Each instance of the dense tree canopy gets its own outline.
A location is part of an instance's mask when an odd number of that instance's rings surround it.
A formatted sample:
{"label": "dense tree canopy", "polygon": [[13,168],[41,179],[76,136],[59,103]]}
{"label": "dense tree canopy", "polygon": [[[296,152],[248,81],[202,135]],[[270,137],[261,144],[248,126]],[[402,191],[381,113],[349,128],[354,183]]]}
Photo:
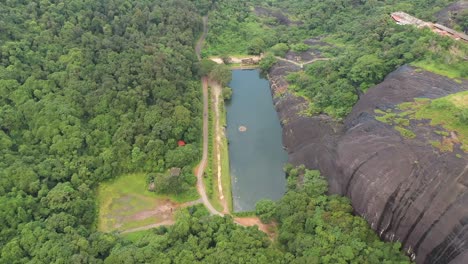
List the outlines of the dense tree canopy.
{"label": "dense tree canopy", "polygon": [[[95,263],[107,256],[117,238],[113,235],[93,233],[91,228],[96,218],[94,188],[97,183],[126,172],[161,172],[172,166],[190,165],[198,156],[199,141],[201,130],[201,96],[197,62],[192,46],[201,31],[201,19],[197,8],[206,10],[207,1],[198,1],[194,4],[186,0],[166,1],[64,1],[56,0],[34,1],[13,1],[0,2],[0,220],[0,263]],[[194,184],[193,175],[189,174],[180,185]],[[184,148],[177,147],[178,139],[190,143]]]}

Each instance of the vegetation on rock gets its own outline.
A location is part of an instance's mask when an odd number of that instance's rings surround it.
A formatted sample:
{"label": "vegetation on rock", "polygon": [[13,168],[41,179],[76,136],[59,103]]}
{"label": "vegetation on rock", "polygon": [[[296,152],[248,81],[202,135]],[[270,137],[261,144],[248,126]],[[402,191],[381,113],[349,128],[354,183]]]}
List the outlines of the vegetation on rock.
{"label": "vegetation on rock", "polygon": [[[398,105],[396,109],[392,110],[390,109],[386,112],[379,110],[375,110],[376,116],[376,120],[395,126],[394,128],[407,138],[414,138],[415,134],[412,130],[410,121],[420,121],[427,120],[432,127],[440,126],[446,131],[432,129],[434,133],[441,139],[431,141],[432,145],[442,151],[453,151],[455,144],[460,144],[460,149],[468,153],[468,92],[466,91],[431,100],[427,98],[417,98],[412,102],[408,102]],[[419,123],[420,127],[426,123]]]}

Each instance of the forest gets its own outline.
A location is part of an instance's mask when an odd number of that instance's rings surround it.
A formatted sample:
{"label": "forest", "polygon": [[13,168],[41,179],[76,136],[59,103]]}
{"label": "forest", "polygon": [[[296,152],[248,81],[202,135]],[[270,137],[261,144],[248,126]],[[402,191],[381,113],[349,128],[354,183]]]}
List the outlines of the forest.
{"label": "forest", "polygon": [[[338,41],[349,43],[342,59],[308,69],[304,74],[305,82],[312,81],[314,71],[325,83],[321,89],[311,89],[308,96],[317,100],[317,107],[337,116],[343,116],[357,99],[353,88],[365,89],[379,80],[394,67],[413,59],[418,53],[428,34],[413,32],[416,37],[406,40],[407,34],[402,28],[392,38],[384,28],[389,22],[375,15],[371,4],[380,5],[377,1],[339,1],[340,7],[320,1],[295,1],[302,4],[293,5],[291,1],[266,1],[264,5],[289,6],[291,15],[305,22],[293,30],[285,30],[284,26],[265,28],[252,15],[245,1],[172,0],[150,1],[111,0],[107,1],[9,0],[0,3],[0,263],[340,263],[407,263],[408,259],[399,251],[401,245],[381,242],[363,219],[353,215],[349,201],[345,198],[326,195],[326,182],[315,172],[297,168],[288,168],[288,194],[278,203],[262,200],[256,211],[264,221],[278,222],[278,242],[271,242],[266,235],[254,228],[245,228],[233,223],[232,218],[210,217],[203,208],[195,207],[181,211],[174,226],[155,229],[133,240],[125,238],[116,233],[96,232],[96,188],[99,183],[126,173],[146,173],[156,175],[174,167],[183,167],[183,173],[200,158],[202,105],[200,77],[206,69],[198,62],[193,46],[202,31],[201,16],[209,13],[214,18],[206,54],[242,52],[258,53],[278,43],[297,44],[307,35],[316,36],[326,31],[339,33]],[[240,31],[235,51],[222,43],[216,43],[215,35],[224,36],[240,27],[249,26]],[[371,75],[357,75],[348,81],[347,70],[367,63],[366,58],[377,65],[371,69],[379,71]],[[382,22],[369,21],[369,30],[357,34],[357,25],[348,23],[355,14]],[[177,187],[194,187],[194,175],[187,175]],[[379,57],[362,58],[366,49],[385,51],[376,53]],[[323,18],[333,10],[347,20]],[[373,31],[378,38],[368,39],[365,45],[356,45]],[[222,33],[220,23],[227,23],[229,32]],[[187,143],[183,150],[176,144],[180,139]],[[300,87],[299,82],[292,75],[291,82]],[[221,74],[227,70],[219,68],[221,79],[228,80]],[[445,39],[441,45],[452,45],[451,41]],[[410,45],[422,38],[422,45]],[[409,5],[410,1],[391,1]],[[446,2],[438,0],[439,7]],[[354,59],[361,63],[353,66]]]}
{"label": "forest", "polygon": [[[1,263],[92,263],[105,258],[117,239],[115,235],[94,232],[96,215],[95,190],[98,183],[128,172],[159,172],[171,167],[190,164],[199,156],[201,125],[201,85],[199,81],[198,62],[192,47],[201,30],[201,19],[197,7],[190,1],[62,1],[58,0],[34,1],[18,1],[0,2],[0,117],[0,239]],[[177,148],[177,140],[184,140],[187,144],[183,151]],[[186,180],[193,186],[193,175]]]}

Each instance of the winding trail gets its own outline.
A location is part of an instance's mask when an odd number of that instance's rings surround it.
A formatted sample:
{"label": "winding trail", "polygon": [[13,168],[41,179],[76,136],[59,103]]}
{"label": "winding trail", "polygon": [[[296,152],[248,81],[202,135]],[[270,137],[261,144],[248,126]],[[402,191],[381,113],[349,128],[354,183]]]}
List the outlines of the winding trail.
{"label": "winding trail", "polygon": [[[202,77],[203,101],[203,150],[202,159],[198,167],[197,175],[197,189],[201,197],[203,203],[208,210],[212,215],[216,215],[223,216],[224,214],[216,210],[212,205],[208,199],[203,181],[203,177],[207,162],[208,152],[208,132],[209,134],[208,109],[209,100],[208,95],[208,77]],[[201,56],[200,52],[207,34],[207,16],[203,16],[203,33],[197,43],[195,49],[198,59],[201,60]]]}

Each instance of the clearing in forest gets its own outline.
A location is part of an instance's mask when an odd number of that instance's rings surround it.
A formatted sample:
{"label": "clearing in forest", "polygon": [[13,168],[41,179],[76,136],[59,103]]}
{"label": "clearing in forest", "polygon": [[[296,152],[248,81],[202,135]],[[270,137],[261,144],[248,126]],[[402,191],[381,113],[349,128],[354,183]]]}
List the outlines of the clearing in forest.
{"label": "clearing in forest", "polygon": [[103,232],[109,232],[113,231],[128,232],[145,229],[162,225],[170,225],[175,221],[174,216],[176,209],[182,206],[188,206],[197,202],[181,204],[191,198],[184,199],[184,197],[174,197],[178,199],[171,199],[166,196],[162,196],[148,191],[145,174],[130,174],[119,177],[113,181],[102,183],[98,189],[99,216],[98,223],[98,229]]}
{"label": "clearing in forest", "polygon": [[238,224],[246,227],[251,226],[257,226],[259,230],[267,234],[270,239],[273,240],[276,238],[278,230],[277,224],[273,222],[268,224],[262,223],[258,217],[236,217],[235,219],[234,217],[234,222]]}

